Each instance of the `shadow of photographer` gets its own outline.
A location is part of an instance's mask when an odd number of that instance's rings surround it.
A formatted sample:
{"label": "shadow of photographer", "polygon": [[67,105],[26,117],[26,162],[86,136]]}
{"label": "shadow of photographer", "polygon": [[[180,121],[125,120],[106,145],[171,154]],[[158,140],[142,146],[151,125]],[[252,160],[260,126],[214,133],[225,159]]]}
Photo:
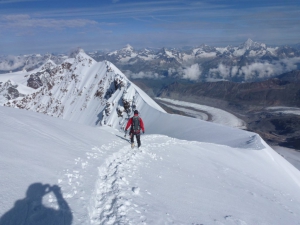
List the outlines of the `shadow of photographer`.
{"label": "shadow of photographer", "polygon": [[[59,186],[55,185],[52,186],[48,184],[44,185],[40,183],[33,183],[28,187],[25,198],[20,200],[16,200],[14,207],[4,214],[0,219],[0,225],[71,225],[73,217],[70,208],[68,204],[63,197]],[[58,209],[53,208],[44,206],[42,202],[44,196],[51,192],[54,194],[57,200]]]}

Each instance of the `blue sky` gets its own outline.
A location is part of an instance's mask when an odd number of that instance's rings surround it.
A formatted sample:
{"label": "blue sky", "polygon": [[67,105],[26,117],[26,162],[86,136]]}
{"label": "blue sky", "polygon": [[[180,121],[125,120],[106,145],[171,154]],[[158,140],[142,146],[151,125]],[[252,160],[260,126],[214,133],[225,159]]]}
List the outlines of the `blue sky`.
{"label": "blue sky", "polygon": [[250,38],[255,41],[265,43],[269,45],[286,45],[300,43],[300,0],[294,0],[194,0],[159,0],[155,1],[135,0],[79,0],[0,0],[0,55],[7,54],[14,54],[56,52],[67,52],[75,48],[80,47],[87,51],[96,50],[115,50],[129,44],[136,48],[151,47],[156,48],[169,47],[197,46],[204,43],[209,45],[216,46],[238,45]]}

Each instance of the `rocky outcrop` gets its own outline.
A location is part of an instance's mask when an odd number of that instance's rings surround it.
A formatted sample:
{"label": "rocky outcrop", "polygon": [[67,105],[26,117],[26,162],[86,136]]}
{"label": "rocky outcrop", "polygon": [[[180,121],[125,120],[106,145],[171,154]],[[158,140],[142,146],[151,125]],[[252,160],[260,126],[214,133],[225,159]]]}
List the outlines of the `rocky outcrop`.
{"label": "rocky outcrop", "polygon": [[16,99],[17,98],[21,96],[21,95],[17,89],[18,85],[13,84],[9,79],[7,82],[0,82],[0,95],[1,95],[8,100]]}
{"label": "rocky outcrop", "polygon": [[37,89],[43,86],[43,83],[39,77],[38,74],[33,74],[29,76],[31,77],[27,80],[27,86],[33,88],[33,89]]}

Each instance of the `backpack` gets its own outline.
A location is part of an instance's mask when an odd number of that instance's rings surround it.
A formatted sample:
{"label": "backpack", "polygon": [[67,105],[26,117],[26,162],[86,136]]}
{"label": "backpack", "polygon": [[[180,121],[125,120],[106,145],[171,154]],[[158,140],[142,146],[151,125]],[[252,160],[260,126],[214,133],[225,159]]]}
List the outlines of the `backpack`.
{"label": "backpack", "polygon": [[139,133],[140,131],[140,120],[139,116],[133,116],[132,118],[133,122],[132,125],[132,129],[134,133]]}

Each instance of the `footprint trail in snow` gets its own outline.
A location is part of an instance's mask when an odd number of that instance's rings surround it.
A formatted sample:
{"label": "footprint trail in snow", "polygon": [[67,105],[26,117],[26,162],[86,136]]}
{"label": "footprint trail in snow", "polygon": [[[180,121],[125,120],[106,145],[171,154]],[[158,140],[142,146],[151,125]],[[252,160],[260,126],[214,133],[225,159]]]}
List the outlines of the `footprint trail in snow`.
{"label": "footprint trail in snow", "polygon": [[[151,152],[150,148],[159,148],[169,144],[168,143],[160,144],[156,143],[148,144],[149,141],[153,141],[157,136],[144,136],[142,140],[144,146],[139,149],[135,148],[131,149],[130,145],[125,144],[126,146],[121,149],[106,160],[105,165],[99,168],[99,178],[97,182],[96,187],[91,199],[90,214],[91,224],[146,224],[146,217],[143,215],[144,207],[133,203],[133,197],[139,195],[141,191],[139,187],[135,185],[134,178],[139,176],[139,168],[146,158],[150,158],[152,160],[157,160],[156,154]],[[145,193],[150,194],[149,192],[145,191]],[[162,137],[158,135],[157,137]]]}

